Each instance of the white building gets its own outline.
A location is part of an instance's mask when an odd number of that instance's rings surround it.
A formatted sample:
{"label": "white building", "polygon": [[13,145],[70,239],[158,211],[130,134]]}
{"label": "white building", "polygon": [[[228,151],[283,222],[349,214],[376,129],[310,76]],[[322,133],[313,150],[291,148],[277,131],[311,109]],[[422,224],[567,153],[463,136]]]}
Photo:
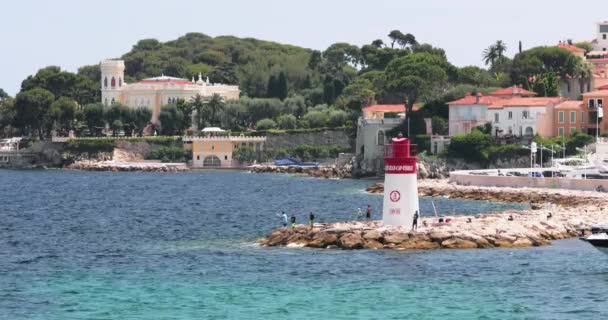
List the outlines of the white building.
{"label": "white building", "polygon": [[488,106],[487,121],[492,123],[493,134],[497,136],[507,135],[532,137],[537,134],[543,137],[551,137],[553,134],[553,117],[554,107],[561,102],[561,97],[544,97],[540,98],[517,98],[500,100]]}
{"label": "white building", "polygon": [[174,102],[180,99],[187,101],[198,94],[202,96],[207,97],[218,94],[227,100],[232,99],[238,99],[240,94],[239,87],[235,85],[215,84],[210,83],[208,78],[204,82],[200,73],[197,81],[177,78],[165,76],[144,79],[138,82],[131,84],[125,83],[124,78],[125,65],[123,60],[105,60],[100,63],[101,75],[101,89],[102,103],[106,105],[110,105],[117,102],[123,104],[132,108],[143,107],[149,108],[152,112],[152,122],[157,124],[161,106]]}
{"label": "white building", "polygon": [[597,37],[592,42],[594,49],[594,51],[608,51],[608,21],[604,21],[604,22],[597,23]]}

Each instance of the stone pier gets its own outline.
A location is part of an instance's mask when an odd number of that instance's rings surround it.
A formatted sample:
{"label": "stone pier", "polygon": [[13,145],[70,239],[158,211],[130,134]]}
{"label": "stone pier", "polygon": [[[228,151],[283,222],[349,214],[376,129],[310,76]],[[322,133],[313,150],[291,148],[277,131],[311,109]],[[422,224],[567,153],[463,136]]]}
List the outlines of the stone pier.
{"label": "stone pier", "polygon": [[[605,193],[582,191],[522,188],[500,188],[459,186],[450,184],[445,181],[422,181],[418,191],[422,195],[469,199],[511,202],[530,202],[533,208],[529,210],[511,210],[499,213],[492,213],[473,215],[445,216],[450,218],[450,222],[441,222],[435,217],[425,217],[420,220],[418,229],[389,227],[382,226],[379,221],[361,222],[340,222],[314,225],[312,229],[308,226],[300,225],[294,228],[283,228],[273,231],[259,243],[263,245],[271,246],[358,249],[395,249],[400,250],[417,249],[462,248],[525,247],[546,245],[555,240],[581,236],[588,232],[592,225],[608,223],[608,198]],[[381,192],[381,186],[377,185],[367,190],[373,192]]]}

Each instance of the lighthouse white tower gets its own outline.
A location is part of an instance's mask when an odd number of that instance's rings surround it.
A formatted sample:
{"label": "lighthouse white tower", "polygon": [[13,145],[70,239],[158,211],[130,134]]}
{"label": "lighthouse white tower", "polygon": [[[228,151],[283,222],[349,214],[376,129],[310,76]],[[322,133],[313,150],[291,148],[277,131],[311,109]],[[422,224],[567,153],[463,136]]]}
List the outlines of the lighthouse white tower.
{"label": "lighthouse white tower", "polygon": [[383,225],[411,227],[413,222],[415,212],[419,212],[419,204],[417,188],[416,157],[411,155],[416,152],[415,145],[411,144],[409,139],[400,137],[392,139],[392,144],[385,146],[385,174],[384,191],[383,214]]}

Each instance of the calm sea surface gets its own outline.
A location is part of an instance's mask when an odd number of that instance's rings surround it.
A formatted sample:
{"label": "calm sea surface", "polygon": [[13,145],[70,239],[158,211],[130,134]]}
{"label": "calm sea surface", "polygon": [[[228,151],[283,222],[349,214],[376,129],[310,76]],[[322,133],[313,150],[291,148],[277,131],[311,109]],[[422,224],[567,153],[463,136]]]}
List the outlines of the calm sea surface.
{"label": "calm sea surface", "polygon": [[[0,170],[0,319],[393,319],[606,319],[608,315],[608,258],[580,240],[557,241],[551,246],[526,249],[403,251],[366,250],[354,251],[271,248],[257,247],[253,242],[281,223],[276,212],[296,213],[301,223],[312,209],[321,221],[349,220],[355,208],[371,204],[378,212],[383,198],[361,192],[371,181],[321,180],[283,175],[258,175],[239,172],[198,172],[178,174],[70,172],[66,171],[20,171]],[[469,214],[515,208],[519,205],[442,199],[435,199],[439,211]],[[429,199],[422,199],[422,215],[432,215]]]}

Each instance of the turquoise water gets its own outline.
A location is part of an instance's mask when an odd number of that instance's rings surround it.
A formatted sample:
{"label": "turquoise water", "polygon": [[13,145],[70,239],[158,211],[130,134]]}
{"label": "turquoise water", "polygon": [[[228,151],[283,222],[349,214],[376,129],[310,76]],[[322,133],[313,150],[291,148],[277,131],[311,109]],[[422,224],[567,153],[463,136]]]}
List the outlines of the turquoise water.
{"label": "turquoise water", "polygon": [[[0,319],[407,319],[592,319],[608,317],[608,258],[579,240],[557,241],[553,246],[525,249],[404,251],[364,250],[359,251],[265,248],[254,245],[254,240],[276,227],[280,222],[274,213],[281,210],[298,214],[300,221],[312,209],[322,221],[350,220],[354,208],[370,204],[379,210],[382,197],[361,192],[371,181],[321,180],[283,175],[259,175],[236,172],[198,172],[179,174],[111,173],[54,171],[0,171]],[[469,214],[520,207],[516,205],[461,200],[435,199],[439,211]],[[432,215],[429,199],[422,199],[421,212]]]}

